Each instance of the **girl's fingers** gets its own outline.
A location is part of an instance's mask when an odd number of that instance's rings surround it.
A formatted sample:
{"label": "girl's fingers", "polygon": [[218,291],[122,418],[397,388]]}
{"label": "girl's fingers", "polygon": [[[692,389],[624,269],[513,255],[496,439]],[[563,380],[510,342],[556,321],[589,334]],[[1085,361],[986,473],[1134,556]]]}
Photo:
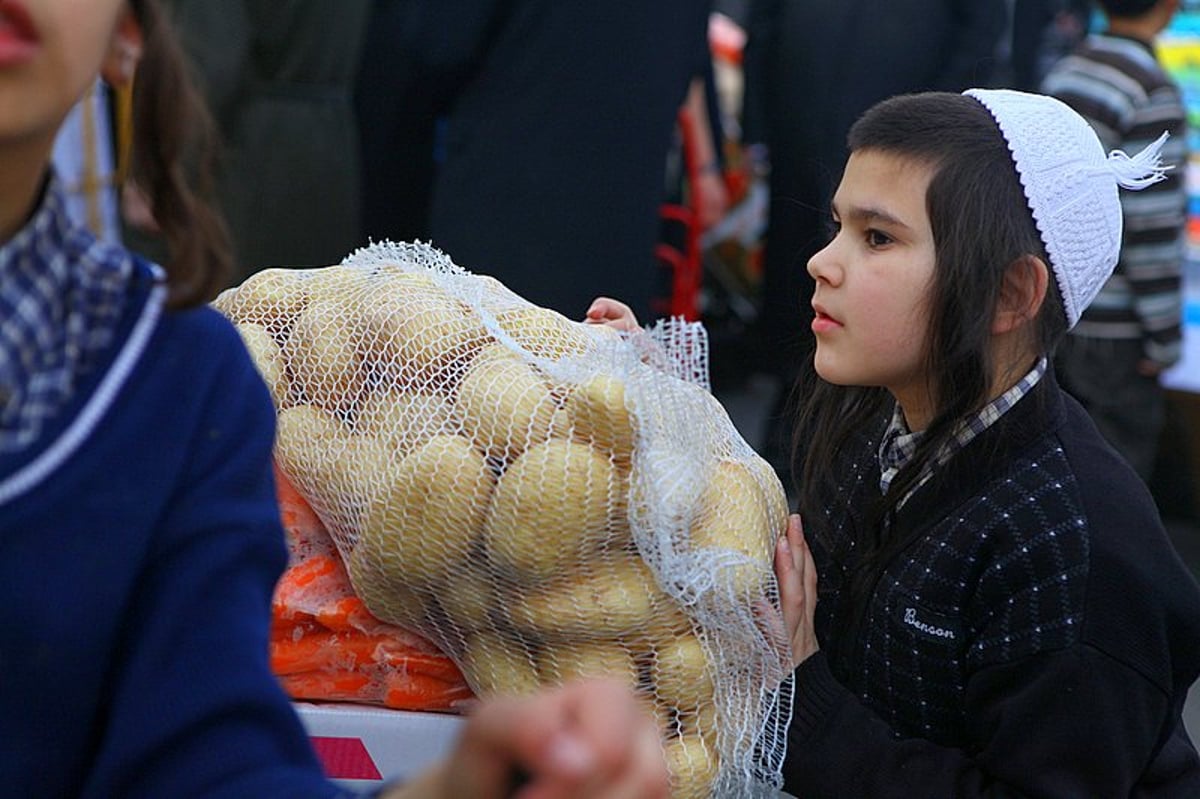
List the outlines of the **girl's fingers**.
{"label": "girl's fingers", "polygon": [[[536,779],[515,795],[523,799],[631,799],[635,797],[666,797],[669,786],[669,777],[655,721],[621,682],[597,679],[568,685],[562,689],[562,728]],[[560,746],[565,743],[574,751],[563,751]]]}
{"label": "girl's fingers", "polygon": [[597,297],[591,304],[586,313],[584,322],[592,324],[606,324],[620,330],[630,332],[635,331],[638,326],[636,317],[629,306],[619,301],[606,297]]}
{"label": "girl's fingers", "polygon": [[798,631],[806,617],[805,562],[804,555],[805,549],[799,515],[793,514],[789,519],[787,531],[778,541],[775,556],[775,570],[780,592],[780,608],[783,615],[786,639],[793,645]]}

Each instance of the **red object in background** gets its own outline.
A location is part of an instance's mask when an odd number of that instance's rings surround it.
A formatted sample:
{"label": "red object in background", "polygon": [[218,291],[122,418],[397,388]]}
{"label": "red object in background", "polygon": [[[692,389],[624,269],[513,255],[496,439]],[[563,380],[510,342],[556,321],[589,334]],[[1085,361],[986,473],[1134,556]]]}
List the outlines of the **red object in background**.
{"label": "red object in background", "polygon": [[[691,198],[687,205],[668,203],[661,206],[660,215],[663,220],[677,226],[681,232],[681,247],[662,241],[656,246],[655,255],[662,265],[671,271],[671,293],[668,297],[655,303],[657,312],[672,317],[682,317],[690,322],[700,319],[699,301],[702,275],[701,227],[697,210],[695,191],[684,193]],[[699,166],[696,162],[695,122],[685,109],[678,113],[678,127],[681,137],[685,177],[688,187],[696,186]]]}

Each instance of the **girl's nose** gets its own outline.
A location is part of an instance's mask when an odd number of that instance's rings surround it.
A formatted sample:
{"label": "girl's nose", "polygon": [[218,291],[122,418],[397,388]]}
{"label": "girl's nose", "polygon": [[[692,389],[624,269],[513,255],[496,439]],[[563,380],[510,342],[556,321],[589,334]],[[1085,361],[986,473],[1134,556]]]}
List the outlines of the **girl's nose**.
{"label": "girl's nose", "polygon": [[837,239],[835,238],[827,244],[810,258],[807,264],[807,270],[810,276],[819,282],[836,283],[840,271],[836,265],[835,247]]}

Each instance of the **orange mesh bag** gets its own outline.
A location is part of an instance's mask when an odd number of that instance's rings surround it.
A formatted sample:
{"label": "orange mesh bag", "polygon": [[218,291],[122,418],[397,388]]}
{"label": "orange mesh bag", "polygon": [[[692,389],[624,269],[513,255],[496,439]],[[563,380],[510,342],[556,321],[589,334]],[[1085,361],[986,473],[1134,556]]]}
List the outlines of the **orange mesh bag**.
{"label": "orange mesh bag", "polygon": [[454,660],[477,696],[518,693],[588,674],[623,677],[659,719],[676,798],[777,796],[792,686],[781,647],[764,633],[758,617],[765,604],[779,604],[771,563],[775,538],[786,528],[786,499],[776,475],[737,432],[720,403],[707,391],[707,340],[701,325],[669,319],[633,336],[579,323],[522,299],[492,277],[470,273],[430,246],[384,243],[356,252],[340,265],[308,270],[265,269],[214,302],[238,326],[275,398],[278,414],[277,463],[329,529],[357,594],[375,617],[425,636]]}

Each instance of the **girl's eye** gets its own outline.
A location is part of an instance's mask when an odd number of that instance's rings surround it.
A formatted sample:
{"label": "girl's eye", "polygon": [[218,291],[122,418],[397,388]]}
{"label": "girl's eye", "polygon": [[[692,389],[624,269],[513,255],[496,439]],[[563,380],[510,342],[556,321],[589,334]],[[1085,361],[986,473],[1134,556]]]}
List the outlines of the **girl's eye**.
{"label": "girl's eye", "polygon": [[872,228],[865,231],[865,237],[867,245],[872,248],[878,248],[886,246],[892,242],[892,238],[882,231]]}

